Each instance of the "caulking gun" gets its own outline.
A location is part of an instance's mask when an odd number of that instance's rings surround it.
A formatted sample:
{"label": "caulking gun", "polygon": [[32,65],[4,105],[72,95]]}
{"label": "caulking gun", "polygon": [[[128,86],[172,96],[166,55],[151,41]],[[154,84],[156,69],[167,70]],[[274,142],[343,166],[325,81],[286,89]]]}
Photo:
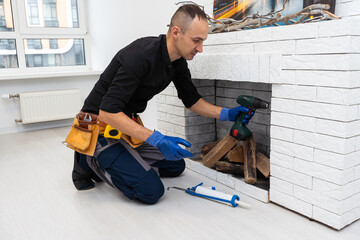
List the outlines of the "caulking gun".
{"label": "caulking gun", "polygon": [[215,191],[215,186],[210,189],[200,186],[204,184],[202,183],[199,184],[193,187],[185,189],[184,188],[176,187],[168,187],[167,190],[171,188],[184,191],[189,194],[195,196],[204,198],[222,203],[233,206],[234,207],[240,206],[245,207],[250,207],[250,205],[243,202],[240,202],[240,199],[238,195],[232,195],[223,193],[216,190]]}

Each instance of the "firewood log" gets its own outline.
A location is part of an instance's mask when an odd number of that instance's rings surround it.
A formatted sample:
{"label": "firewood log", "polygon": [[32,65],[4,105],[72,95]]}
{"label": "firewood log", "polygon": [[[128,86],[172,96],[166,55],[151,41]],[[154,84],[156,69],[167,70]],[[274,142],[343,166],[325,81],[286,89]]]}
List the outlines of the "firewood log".
{"label": "firewood log", "polygon": [[238,145],[238,146],[228,152],[224,158],[226,160],[233,163],[243,163],[244,161],[244,156],[243,147],[242,145]]}
{"label": "firewood log", "polygon": [[267,178],[269,178],[270,174],[270,159],[263,154],[259,152],[257,152],[256,155],[256,165],[258,170]]}
{"label": "firewood log", "polygon": [[244,172],[245,182],[250,184],[254,184],[255,183],[257,179],[256,172],[256,158],[255,154],[256,148],[256,143],[252,135],[249,140],[247,140],[243,141],[244,157]]}
{"label": "firewood log", "polygon": [[210,143],[203,146],[201,150],[201,152],[204,156],[209,152],[210,152],[211,149],[214,148],[219,141],[215,141],[215,142]]}
{"label": "firewood log", "polygon": [[237,144],[238,140],[237,140],[229,134],[226,135],[226,136],[217,143],[215,147],[211,149],[211,151],[206,154],[204,158],[203,164],[208,167],[210,167],[214,166],[216,162],[220,160],[223,156]]}
{"label": "firewood log", "polygon": [[216,166],[216,170],[224,173],[228,173],[232,174],[239,175],[243,176],[244,170],[244,166],[239,164],[231,163],[223,161],[219,161],[214,165]]}

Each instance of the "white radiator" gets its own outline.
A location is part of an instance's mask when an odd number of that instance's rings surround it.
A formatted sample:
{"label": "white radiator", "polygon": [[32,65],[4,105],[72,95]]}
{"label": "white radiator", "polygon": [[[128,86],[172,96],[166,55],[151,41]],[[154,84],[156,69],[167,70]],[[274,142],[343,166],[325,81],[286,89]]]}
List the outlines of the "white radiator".
{"label": "white radiator", "polygon": [[73,118],[80,111],[82,103],[81,93],[80,89],[71,89],[67,90],[57,90],[53,91],[33,92],[20,93],[19,96],[20,100],[21,116],[21,122],[24,124],[40,122]]}

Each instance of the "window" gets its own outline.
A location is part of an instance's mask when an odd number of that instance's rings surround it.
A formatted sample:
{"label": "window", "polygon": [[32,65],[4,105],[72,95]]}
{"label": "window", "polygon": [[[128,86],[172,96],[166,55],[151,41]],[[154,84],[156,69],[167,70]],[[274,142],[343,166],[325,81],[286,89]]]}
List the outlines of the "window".
{"label": "window", "polygon": [[17,69],[26,72],[36,68],[36,71],[46,71],[50,68],[55,68],[74,70],[84,70],[88,69],[86,56],[87,38],[84,15],[84,0],[0,0],[0,73],[10,69]]}
{"label": "window", "polygon": [[85,60],[83,43],[83,39],[24,39],[26,66],[27,67],[43,67],[64,66],[68,66],[85,65]]}
{"label": "window", "polygon": [[0,39],[0,69],[3,68],[17,68],[18,66],[16,49],[15,44],[15,40],[13,39]]}
{"label": "window", "polygon": [[38,1],[36,0],[28,0],[27,3],[26,8],[27,6],[27,16],[28,26],[37,26],[40,24],[39,17],[39,8]]}
{"label": "window", "polygon": [[3,31],[13,31],[13,25],[12,16],[11,7],[8,1],[0,0],[0,32]]}

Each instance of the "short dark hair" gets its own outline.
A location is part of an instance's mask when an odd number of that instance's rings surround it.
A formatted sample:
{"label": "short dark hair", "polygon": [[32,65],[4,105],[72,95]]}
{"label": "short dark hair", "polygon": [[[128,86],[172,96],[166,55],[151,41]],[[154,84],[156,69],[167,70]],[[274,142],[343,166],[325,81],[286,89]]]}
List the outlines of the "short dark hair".
{"label": "short dark hair", "polygon": [[174,14],[171,19],[171,21],[169,27],[169,33],[173,27],[176,26],[180,27],[181,31],[185,33],[188,27],[194,18],[196,17],[200,20],[207,20],[207,16],[205,13],[198,5],[194,4],[185,4],[178,8],[178,9]]}

